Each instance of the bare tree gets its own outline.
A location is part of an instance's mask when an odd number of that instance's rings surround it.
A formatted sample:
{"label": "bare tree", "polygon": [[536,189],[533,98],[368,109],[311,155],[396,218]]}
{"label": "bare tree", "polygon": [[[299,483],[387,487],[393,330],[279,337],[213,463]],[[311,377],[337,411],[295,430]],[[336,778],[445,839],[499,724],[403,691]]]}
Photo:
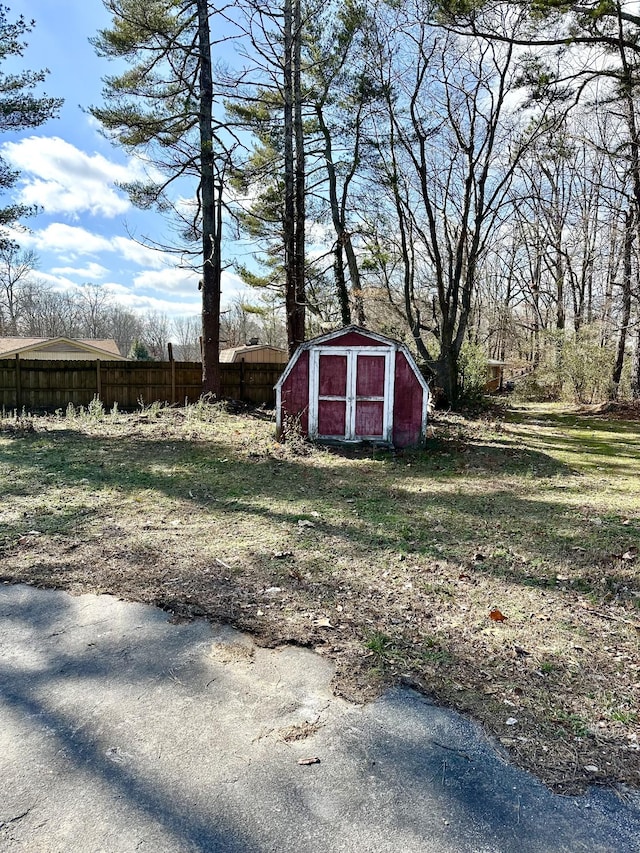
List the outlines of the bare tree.
{"label": "bare tree", "polygon": [[[480,265],[493,232],[505,220],[510,203],[510,188],[522,157],[537,138],[549,129],[550,116],[543,106],[528,115],[526,123],[507,103],[506,96],[514,86],[520,69],[512,45],[485,40],[467,41],[444,33],[429,24],[428,7],[403,2],[385,29],[378,25],[378,65],[381,70],[379,84],[387,99],[387,128],[382,155],[382,179],[396,212],[403,264],[404,308],[414,344],[449,401],[455,403],[458,396],[458,360],[472,312]],[[505,7],[497,23],[505,32],[519,27],[519,19]]]}
{"label": "bare tree", "polygon": [[35,252],[28,250],[21,250],[16,243],[9,241],[0,241],[0,334],[7,336],[15,336],[19,334],[19,322],[27,289],[33,273],[38,264],[38,258]]}
{"label": "bare tree", "polygon": [[[177,355],[178,360],[191,361],[197,361],[201,360],[200,337],[201,329],[196,317],[191,317],[187,316],[174,318],[171,325],[171,329],[176,343]],[[222,341],[223,332],[221,328],[221,344],[225,343]],[[221,318],[221,326],[222,328],[222,316]]]}

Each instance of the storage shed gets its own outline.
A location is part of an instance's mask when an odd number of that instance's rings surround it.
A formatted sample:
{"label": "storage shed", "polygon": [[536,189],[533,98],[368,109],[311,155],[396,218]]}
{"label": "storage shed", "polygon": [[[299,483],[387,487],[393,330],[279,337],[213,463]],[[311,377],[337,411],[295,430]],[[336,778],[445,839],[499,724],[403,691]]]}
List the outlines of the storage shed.
{"label": "storage shed", "polygon": [[241,362],[254,363],[286,364],[288,361],[288,355],[286,350],[275,346],[260,344],[253,345],[249,345],[234,347],[221,350],[219,358],[221,363],[237,363]]}
{"label": "storage shed", "polygon": [[485,390],[489,393],[494,393],[500,390],[502,385],[503,371],[506,363],[503,361],[492,359],[488,359],[487,364],[487,379],[485,385]]}
{"label": "storage shed", "polygon": [[428,386],[406,346],[400,342],[356,326],[350,326],[303,343],[294,354],[276,385],[276,413],[278,434],[286,433],[287,421],[294,418],[298,421],[302,434],[314,440],[344,443],[349,442],[371,441],[401,448],[421,444],[425,438],[429,393]]}

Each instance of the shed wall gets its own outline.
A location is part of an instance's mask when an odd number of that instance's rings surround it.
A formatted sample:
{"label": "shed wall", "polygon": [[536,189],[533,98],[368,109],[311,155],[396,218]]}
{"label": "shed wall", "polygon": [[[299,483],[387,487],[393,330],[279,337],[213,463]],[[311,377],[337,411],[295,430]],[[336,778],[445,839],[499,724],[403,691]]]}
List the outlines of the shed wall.
{"label": "shed wall", "polygon": [[275,348],[265,347],[264,348],[242,352],[242,351],[235,353],[234,362],[244,361],[248,363],[279,363],[286,364],[288,360],[287,352],[281,352]]}
{"label": "shed wall", "polygon": [[379,347],[381,344],[375,339],[356,332],[348,332],[343,335],[337,337],[333,339],[322,343],[322,347],[331,346],[343,347],[348,346],[372,346]]}
{"label": "shed wall", "polygon": [[396,370],[394,400],[394,411],[393,442],[395,447],[404,447],[418,445],[421,441],[423,401],[423,389],[403,353],[396,352]]}
{"label": "shed wall", "polygon": [[283,429],[286,425],[286,418],[300,415],[300,428],[303,435],[308,435],[309,425],[308,413],[309,405],[309,351],[307,350],[301,353],[291,372],[282,384],[281,393],[281,404]]}

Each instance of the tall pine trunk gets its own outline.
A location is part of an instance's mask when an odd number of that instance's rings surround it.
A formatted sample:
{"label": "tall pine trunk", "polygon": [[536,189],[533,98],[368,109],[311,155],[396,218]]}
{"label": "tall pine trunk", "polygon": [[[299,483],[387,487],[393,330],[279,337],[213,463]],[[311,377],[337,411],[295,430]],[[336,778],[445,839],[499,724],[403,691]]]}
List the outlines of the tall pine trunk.
{"label": "tall pine trunk", "polygon": [[284,218],[285,268],[285,301],[289,355],[293,354],[305,338],[305,289],[304,251],[305,239],[304,220],[305,216],[304,157],[301,94],[301,13],[299,0],[284,0],[283,14],[284,20],[284,171],[285,193]]}
{"label": "tall pine trunk", "polygon": [[202,329],[203,391],[219,397],[221,390],[221,375],[219,361],[221,273],[221,241],[220,220],[214,175],[214,159],[212,122],[213,84],[208,6],[207,0],[197,0],[198,24],[198,40],[200,64],[199,121],[200,149],[200,180],[202,211],[202,250],[203,254],[202,277]]}
{"label": "tall pine trunk", "polygon": [[304,131],[302,112],[301,54],[302,42],[302,25],[301,0],[294,0],[293,30],[293,79],[295,166],[295,255],[294,259],[295,299],[294,342],[295,348],[305,341],[306,299],[305,264],[305,231],[306,209]]}

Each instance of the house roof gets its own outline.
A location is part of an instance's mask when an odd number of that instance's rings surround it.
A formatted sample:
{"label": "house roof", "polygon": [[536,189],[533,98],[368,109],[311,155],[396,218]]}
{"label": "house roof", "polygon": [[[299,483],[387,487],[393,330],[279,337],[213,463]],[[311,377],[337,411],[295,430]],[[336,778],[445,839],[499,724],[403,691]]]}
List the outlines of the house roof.
{"label": "house roof", "polygon": [[74,339],[63,336],[55,337],[0,337],[0,356],[4,356],[16,354],[26,354],[31,351],[40,349],[43,345],[60,344],[68,344],[70,348],[77,350],[78,348],[87,350],[88,355],[93,355],[97,357],[101,354],[107,354],[124,359],[114,339]]}

